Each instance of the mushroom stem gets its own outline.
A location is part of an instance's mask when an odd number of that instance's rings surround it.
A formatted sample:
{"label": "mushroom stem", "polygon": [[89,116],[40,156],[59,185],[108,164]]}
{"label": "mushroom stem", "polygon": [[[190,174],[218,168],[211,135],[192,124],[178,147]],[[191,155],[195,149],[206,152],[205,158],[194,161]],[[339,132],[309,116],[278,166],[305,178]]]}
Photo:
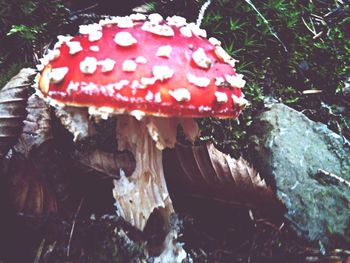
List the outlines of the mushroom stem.
{"label": "mushroom stem", "polygon": [[[132,175],[127,177],[121,173],[121,178],[114,181],[113,195],[116,200],[116,205],[121,215],[130,223],[139,229],[143,230],[152,212],[156,209],[162,208],[162,212],[165,217],[169,218],[174,209],[167,188],[163,172],[162,157],[162,151],[156,147],[156,144],[147,131],[146,122],[143,120],[138,122],[134,117],[127,115],[120,115],[117,120],[117,130],[118,150],[128,150],[133,154],[136,161],[136,167]],[[167,224],[170,222],[164,222]]]}
{"label": "mushroom stem", "polygon": [[116,201],[116,206],[121,215],[130,223],[139,229],[143,230],[150,216],[156,210],[158,209],[164,220],[165,228],[169,227],[170,214],[174,212],[173,206],[167,188],[163,170],[162,157],[162,150],[166,147],[174,147],[176,142],[177,126],[181,125],[187,138],[193,142],[198,134],[198,127],[195,121],[191,118],[151,117],[144,117],[139,121],[131,115],[119,115],[117,118],[117,130],[118,150],[128,150],[133,154],[136,161],[136,167],[131,176],[127,177],[122,172],[120,180],[114,180],[114,185],[113,194]]}

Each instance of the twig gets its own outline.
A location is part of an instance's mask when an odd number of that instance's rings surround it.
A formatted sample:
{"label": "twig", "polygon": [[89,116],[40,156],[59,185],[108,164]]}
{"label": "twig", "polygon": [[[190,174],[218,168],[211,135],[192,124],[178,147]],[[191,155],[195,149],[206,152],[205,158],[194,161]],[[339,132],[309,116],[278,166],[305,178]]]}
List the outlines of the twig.
{"label": "twig", "polygon": [[71,256],[70,255],[70,248],[73,235],[75,228],[76,223],[78,215],[81,209],[84,199],[85,198],[82,198],[77,209],[76,213],[75,213],[71,229],[68,243],[67,250],[67,257]]}
{"label": "twig", "polygon": [[196,23],[196,24],[199,28],[201,24],[204,17],[205,12],[209,5],[210,5],[211,1],[212,0],[207,0],[202,6],[199,12],[198,17]]}
{"label": "twig", "polygon": [[321,169],[318,169],[318,174],[322,176],[322,175],[325,176],[329,177],[329,178],[334,180],[340,183],[344,184],[348,187],[350,188],[350,182],[339,176],[334,174]]}
{"label": "twig", "polygon": [[35,257],[34,263],[39,263],[40,261],[40,260],[43,250],[45,243],[45,241],[47,240],[43,239],[40,244]]}
{"label": "twig", "polygon": [[272,28],[267,20],[260,12],[252,2],[253,1],[247,0],[244,1],[249,4],[254,10],[267,26],[270,32],[280,43],[283,47],[285,52],[289,52],[288,51],[286,46],[278,36],[274,29]]}

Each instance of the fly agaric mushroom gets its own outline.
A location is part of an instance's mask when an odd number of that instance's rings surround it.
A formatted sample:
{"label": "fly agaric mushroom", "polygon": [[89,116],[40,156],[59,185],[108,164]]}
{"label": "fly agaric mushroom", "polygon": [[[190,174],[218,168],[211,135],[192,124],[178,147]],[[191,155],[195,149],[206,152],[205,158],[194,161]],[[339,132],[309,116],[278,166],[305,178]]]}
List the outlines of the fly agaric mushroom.
{"label": "fly agaric mushroom", "polygon": [[88,108],[89,114],[106,118],[110,115],[117,115],[117,138],[119,150],[130,150],[136,159],[136,168],[132,175],[127,177],[121,171],[121,178],[115,181],[114,195],[118,209],[124,218],[139,229],[143,230],[152,212],[159,209],[162,214],[168,215],[174,211],[164,178],[162,163],[162,150],[166,147],[175,147],[177,126],[181,125],[188,139],[194,141],[199,132],[194,117],[236,118],[247,103],[240,89],[244,86],[243,75],[236,73],[234,66],[235,60],[224,51],[219,40],[212,38],[207,39],[205,30],[199,28],[193,23],[187,23],[185,18],[175,16],[164,19],[159,13],[146,16],[142,14],[133,14],[129,16],[109,18],[94,24],[80,26],[80,34],[73,37],[59,36],[56,45],[41,61],[38,87],[44,98],[54,105],[64,105]]}

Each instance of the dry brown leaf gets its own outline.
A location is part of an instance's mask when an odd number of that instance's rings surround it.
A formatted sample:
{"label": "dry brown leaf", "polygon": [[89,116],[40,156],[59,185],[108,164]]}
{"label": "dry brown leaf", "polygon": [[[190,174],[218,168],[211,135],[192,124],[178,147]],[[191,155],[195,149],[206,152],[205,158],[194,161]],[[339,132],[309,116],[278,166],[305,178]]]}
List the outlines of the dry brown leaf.
{"label": "dry brown leaf", "polygon": [[130,176],[134,170],[136,165],[135,160],[132,156],[132,154],[126,151],[114,153],[108,153],[101,150],[94,150],[93,152],[85,153],[75,152],[74,158],[76,159],[82,164],[97,171],[101,172],[112,177],[119,177],[120,168],[125,172],[126,176]]}
{"label": "dry brown leaf", "polygon": [[6,84],[0,91],[0,158],[4,156],[8,151],[12,145],[16,142],[19,135],[22,130],[23,122],[24,119],[27,114],[25,109],[27,104],[27,100],[31,92],[30,84],[30,78],[33,77],[36,72],[34,69],[28,68],[23,69]]}
{"label": "dry brown leaf", "polygon": [[34,166],[30,160],[17,156],[11,158],[5,176],[9,182],[9,186],[8,191],[10,195],[10,199],[16,211],[28,214],[40,215],[44,213],[53,213],[57,212],[57,205],[55,196],[50,190],[41,174]]}
{"label": "dry brown leaf", "polygon": [[284,206],[277,198],[274,192],[259,175],[257,171],[245,160],[241,158],[237,160],[221,152],[215,148],[213,144],[209,144],[198,146],[186,146],[178,144],[174,150],[165,152],[164,161],[165,173],[168,181],[173,187],[179,195],[184,194],[206,199],[228,203],[243,205],[262,212],[267,215],[276,216],[281,216],[285,210]]}
{"label": "dry brown leaf", "polygon": [[28,104],[26,108],[28,113],[26,119],[23,121],[24,125],[22,133],[19,138],[18,142],[15,146],[15,151],[22,153],[27,158],[31,150],[38,147],[47,140],[52,139],[51,119],[50,114],[50,109],[44,100],[40,99],[37,95],[33,94],[28,99]]}

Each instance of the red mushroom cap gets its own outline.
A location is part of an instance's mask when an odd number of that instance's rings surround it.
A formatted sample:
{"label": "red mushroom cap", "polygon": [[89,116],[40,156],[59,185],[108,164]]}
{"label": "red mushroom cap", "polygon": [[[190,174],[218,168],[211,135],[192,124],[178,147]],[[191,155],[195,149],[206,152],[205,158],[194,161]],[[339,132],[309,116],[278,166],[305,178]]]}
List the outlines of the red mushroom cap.
{"label": "red mushroom cap", "polygon": [[59,36],[55,47],[41,60],[43,64],[39,80],[39,88],[45,97],[62,104],[84,107],[102,108],[117,112],[124,112],[141,111],[148,115],[194,117],[214,116],[223,118],[236,117],[247,102],[243,97],[241,90],[245,83],[242,75],[235,72],[234,66],[235,60],[228,55],[220,45],[220,41],[214,38],[206,39],[206,32],[192,23],[188,24],[184,18],[176,16],[169,17],[165,20],[158,14],[152,14],[147,17],[141,14],[134,14],[126,17],[117,17],[101,20],[98,24],[84,25],[80,27],[80,35],[73,37],[67,37]]}

